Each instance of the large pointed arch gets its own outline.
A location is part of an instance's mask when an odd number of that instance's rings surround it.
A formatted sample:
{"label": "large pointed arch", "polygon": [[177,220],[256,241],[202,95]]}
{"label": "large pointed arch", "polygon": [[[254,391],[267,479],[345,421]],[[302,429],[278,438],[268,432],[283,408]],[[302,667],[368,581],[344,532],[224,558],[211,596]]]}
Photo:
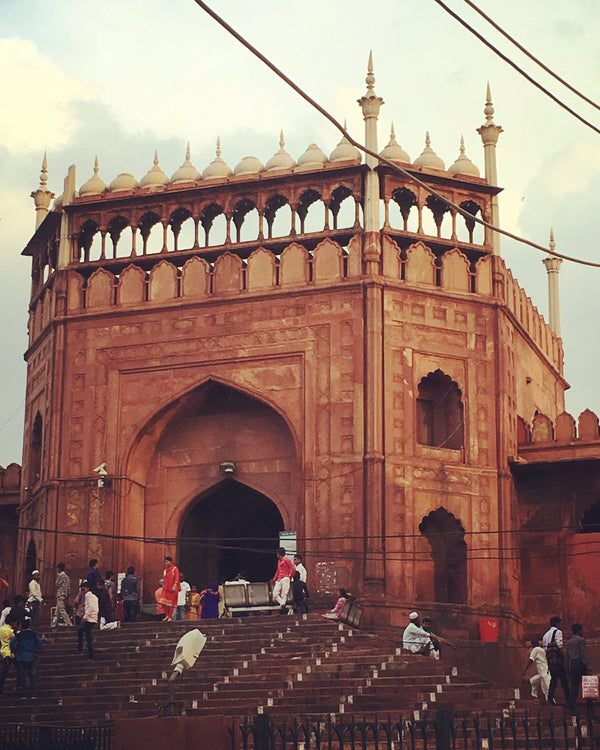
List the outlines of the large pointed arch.
{"label": "large pointed arch", "polygon": [[[162,560],[165,554],[177,555],[184,520],[203,499],[215,494],[223,481],[232,479],[245,489],[237,493],[249,497],[264,496],[282,528],[294,529],[303,534],[304,509],[301,503],[300,457],[297,438],[284,415],[264,398],[219,378],[208,377],[195,387],[172,399],[139,429],[128,453],[123,473],[128,483],[121,512],[122,534],[133,536],[143,536],[154,543],[131,542],[124,552],[129,557],[123,564],[141,565],[157,582],[162,572]],[[205,569],[207,576],[227,567],[213,562]],[[215,538],[229,534],[220,519],[220,528],[212,530]],[[233,466],[232,472],[224,471],[225,463]]]}

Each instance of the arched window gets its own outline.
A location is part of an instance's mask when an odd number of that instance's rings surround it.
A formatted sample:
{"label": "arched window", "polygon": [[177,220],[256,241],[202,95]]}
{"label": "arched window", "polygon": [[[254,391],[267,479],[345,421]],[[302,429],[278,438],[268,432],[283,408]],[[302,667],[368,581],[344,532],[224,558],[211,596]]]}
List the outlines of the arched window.
{"label": "arched window", "polygon": [[38,411],[33,422],[31,435],[29,461],[29,484],[32,486],[39,481],[41,474],[42,442],[43,430],[43,424],[41,415]]}
{"label": "arched window", "polygon": [[440,602],[467,603],[467,545],[464,538],[465,532],[463,527],[453,514],[441,507],[425,517],[419,526],[419,530],[429,541],[431,548],[431,555],[434,565],[434,600]]}
{"label": "arched window", "polygon": [[417,440],[419,444],[432,446],[437,448],[460,449],[464,446],[464,412],[460,390],[454,381],[440,370],[436,370],[422,379],[418,386],[417,407]]}

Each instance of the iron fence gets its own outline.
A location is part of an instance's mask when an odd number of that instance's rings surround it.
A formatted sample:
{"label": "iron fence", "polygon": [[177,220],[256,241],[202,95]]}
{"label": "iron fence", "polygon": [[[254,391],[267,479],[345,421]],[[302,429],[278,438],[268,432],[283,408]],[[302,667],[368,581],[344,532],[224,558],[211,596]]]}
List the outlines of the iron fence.
{"label": "iron fence", "polygon": [[600,739],[600,722],[589,708],[586,714],[519,714],[506,712],[497,716],[490,714],[459,717],[442,708],[434,716],[420,720],[391,719],[366,721],[339,715],[322,719],[312,719],[304,721],[273,722],[265,715],[247,718],[241,723],[234,724],[230,731],[232,750],[598,750]]}
{"label": "iron fence", "polygon": [[0,727],[0,750],[112,750],[112,724],[106,724],[89,727],[64,727],[29,725],[19,725],[7,727]]}

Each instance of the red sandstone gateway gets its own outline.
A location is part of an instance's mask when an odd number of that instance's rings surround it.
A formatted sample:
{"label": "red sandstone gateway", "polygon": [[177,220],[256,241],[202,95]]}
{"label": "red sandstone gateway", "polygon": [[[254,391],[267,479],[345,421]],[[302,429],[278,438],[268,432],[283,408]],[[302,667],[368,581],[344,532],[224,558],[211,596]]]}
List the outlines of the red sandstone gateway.
{"label": "red sandstone gateway", "polygon": [[[500,638],[520,632],[523,617],[539,628],[550,614],[577,612],[585,600],[587,619],[598,619],[599,579],[596,563],[578,558],[579,530],[596,530],[599,435],[596,415],[582,415],[577,437],[573,419],[564,413],[563,350],[558,328],[556,286],[552,286],[553,326],[548,326],[499,256],[499,239],[469,217],[498,221],[495,148],[499,133],[489,92],[485,124],[478,129],[484,145],[485,178],[464,153],[448,170],[429,142],[414,163],[392,136],[382,154],[405,167],[407,176],[369,157],[366,163],[344,138],[328,158],[314,143],[296,162],[283,148],[265,165],[249,156],[231,171],[220,152],[200,176],[188,154],[170,180],[157,162],[141,181],[122,173],[107,187],[96,169],[78,191],[74,166],[69,170],[63,195],[52,206],[45,168],[35,198],[39,225],[23,253],[33,260],[20,544],[33,560],[68,560],[75,573],[92,555],[108,561],[117,572],[132,564],[144,576],[146,603],[161,576],[164,553],[170,548],[189,581],[201,587],[244,570],[251,581],[266,581],[273,575],[280,532],[293,532],[306,561],[311,594],[328,594],[346,585],[366,602],[365,619],[401,624],[415,606],[474,634],[480,618],[498,618]],[[367,146],[377,151],[377,118],[381,104],[369,69],[366,94],[359,102],[365,117]],[[99,479],[91,470],[103,461],[107,474]]]}

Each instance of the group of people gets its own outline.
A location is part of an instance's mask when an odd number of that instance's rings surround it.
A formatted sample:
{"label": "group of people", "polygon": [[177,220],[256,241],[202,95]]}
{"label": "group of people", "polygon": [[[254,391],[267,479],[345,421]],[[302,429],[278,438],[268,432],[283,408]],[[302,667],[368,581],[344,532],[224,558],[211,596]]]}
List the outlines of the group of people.
{"label": "group of people", "polygon": [[[224,616],[225,610],[224,582],[214,581],[208,587],[199,592],[195,585],[190,585],[181,571],[171,557],[166,556],[163,575],[155,592],[157,615],[164,622],[181,620],[214,619]],[[293,563],[287,556],[285,548],[280,547],[277,552],[277,569],[272,580],[273,588],[273,600],[279,604],[281,614],[288,614],[288,599],[291,592],[292,610],[296,613],[305,613],[309,612],[310,596],[306,585],[307,571],[303,564],[301,555],[295,554]],[[244,572],[239,572],[231,583],[247,583]]]}
{"label": "group of people", "polygon": [[572,637],[564,644],[561,627],[562,619],[558,616],[553,616],[550,620],[550,627],[543,636],[541,643],[538,638],[532,639],[529,659],[523,672],[524,678],[531,666],[535,666],[536,673],[529,679],[532,697],[538,697],[541,692],[548,703],[555,705],[555,694],[556,686],[560,681],[568,708],[574,711],[580,689],[582,676],[589,674],[589,666],[586,642],[583,636],[583,627],[579,622],[571,625]]}
{"label": "group of people", "polygon": [[211,619],[218,618],[221,614],[220,608],[223,600],[223,593],[218,581],[213,581],[209,587],[200,592],[195,585],[190,585],[183,574],[170,556],[166,556],[163,577],[159,582],[159,586],[155,593],[155,597],[157,608],[157,615],[164,622],[183,620]]}

